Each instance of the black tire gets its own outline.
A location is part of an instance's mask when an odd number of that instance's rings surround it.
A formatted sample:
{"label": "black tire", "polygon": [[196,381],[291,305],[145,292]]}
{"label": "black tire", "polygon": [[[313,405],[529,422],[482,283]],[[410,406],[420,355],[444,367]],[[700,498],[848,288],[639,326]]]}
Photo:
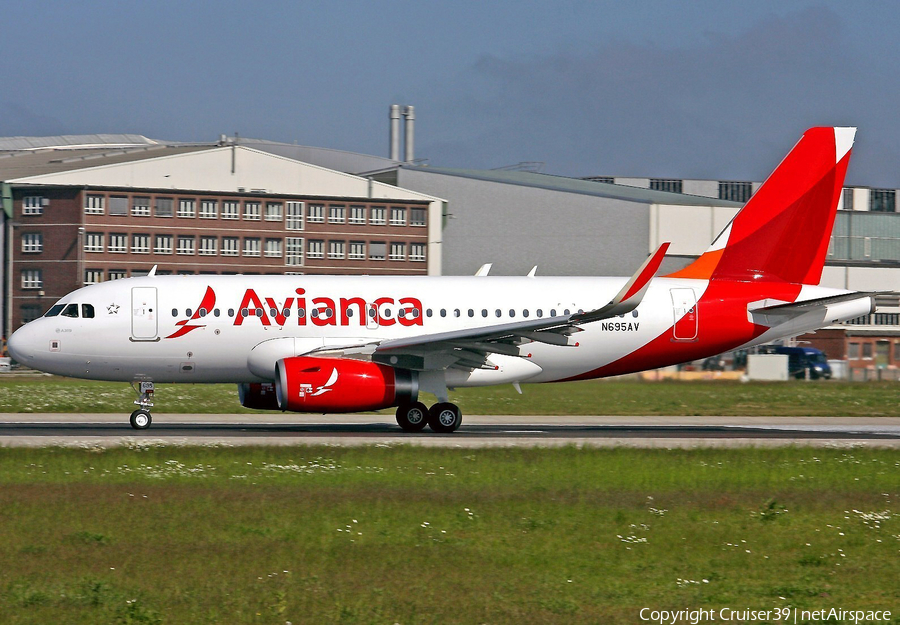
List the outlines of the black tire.
{"label": "black tire", "polygon": [[460,427],[462,420],[462,416],[459,407],[452,403],[446,402],[434,404],[429,411],[428,425],[435,433],[452,433]]}
{"label": "black tire", "polygon": [[150,412],[143,409],[138,409],[133,412],[130,417],[130,421],[131,427],[137,430],[144,430],[150,427],[152,420]]}
{"label": "black tire", "polygon": [[420,432],[428,424],[429,414],[428,408],[420,402],[403,404],[398,407],[396,413],[396,419],[398,424],[404,431],[411,432]]}

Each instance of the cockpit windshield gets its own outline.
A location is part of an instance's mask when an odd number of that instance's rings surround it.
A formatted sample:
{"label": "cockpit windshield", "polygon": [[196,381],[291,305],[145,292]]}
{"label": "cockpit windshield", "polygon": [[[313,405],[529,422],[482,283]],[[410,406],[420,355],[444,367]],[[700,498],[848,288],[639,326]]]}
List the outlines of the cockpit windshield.
{"label": "cockpit windshield", "polygon": [[89,304],[83,304],[71,303],[67,304],[59,303],[54,305],[45,313],[44,317],[51,317],[60,316],[74,318],[94,318],[95,312],[93,305]]}

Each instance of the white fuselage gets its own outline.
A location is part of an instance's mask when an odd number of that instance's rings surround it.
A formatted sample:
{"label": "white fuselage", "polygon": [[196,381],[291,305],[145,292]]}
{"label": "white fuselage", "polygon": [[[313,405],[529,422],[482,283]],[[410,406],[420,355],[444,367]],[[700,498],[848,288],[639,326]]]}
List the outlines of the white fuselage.
{"label": "white fuselage", "polygon": [[[598,309],[605,304],[625,285],[626,278],[238,276],[156,276],[107,282],[82,288],[61,299],[58,305],[78,304],[78,316],[44,316],[20,328],[9,343],[15,359],[41,370],[60,375],[102,380],[172,382],[253,382],[273,380],[275,360],[323,349],[373,345],[385,340],[441,333]],[[641,350],[672,330],[671,349],[656,349],[627,369],[636,370],[672,364],[819,327],[821,318],[810,319],[807,328],[795,321],[784,335],[776,327],[752,336],[737,331],[732,337],[712,318],[729,303],[718,301],[706,311],[698,305],[710,282],[703,280],[654,278],[638,309],[621,317],[584,324],[569,346],[532,342],[520,346],[520,357],[490,356],[500,365],[495,372],[448,373],[448,386],[470,386],[514,381],[547,382],[582,377]],[[832,295],[841,291],[804,286],[797,300]],[[736,296],[737,318],[746,317],[747,305],[756,295]],[[847,319],[864,313],[862,303],[833,312]],[[94,317],[84,317],[85,305],[92,307]]]}

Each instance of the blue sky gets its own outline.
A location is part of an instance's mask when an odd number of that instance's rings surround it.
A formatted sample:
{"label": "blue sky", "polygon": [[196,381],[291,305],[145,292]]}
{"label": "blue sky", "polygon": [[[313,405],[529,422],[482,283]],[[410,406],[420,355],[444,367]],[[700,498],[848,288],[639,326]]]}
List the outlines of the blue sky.
{"label": "blue sky", "polygon": [[856,125],[860,128],[849,177],[850,183],[900,187],[900,4],[887,1],[621,1],[373,2],[32,2],[4,2],[0,60],[0,136],[125,132],[172,140],[209,141],[223,133],[387,155],[388,105],[398,103],[416,106],[416,156],[439,166],[493,168],[525,161],[542,161],[548,174],[763,179],[806,128],[815,125]]}

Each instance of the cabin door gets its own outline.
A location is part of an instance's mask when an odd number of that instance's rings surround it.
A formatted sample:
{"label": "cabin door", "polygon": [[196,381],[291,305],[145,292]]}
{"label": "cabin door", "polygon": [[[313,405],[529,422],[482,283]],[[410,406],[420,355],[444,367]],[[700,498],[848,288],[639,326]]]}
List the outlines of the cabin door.
{"label": "cabin door", "polygon": [[697,302],[694,290],[690,288],[674,288],[670,290],[673,304],[674,321],[673,338],[677,341],[696,341],[698,337],[698,325]]}
{"label": "cabin door", "polygon": [[132,339],[136,341],[150,341],[158,339],[158,322],[157,291],[156,287],[132,287]]}

